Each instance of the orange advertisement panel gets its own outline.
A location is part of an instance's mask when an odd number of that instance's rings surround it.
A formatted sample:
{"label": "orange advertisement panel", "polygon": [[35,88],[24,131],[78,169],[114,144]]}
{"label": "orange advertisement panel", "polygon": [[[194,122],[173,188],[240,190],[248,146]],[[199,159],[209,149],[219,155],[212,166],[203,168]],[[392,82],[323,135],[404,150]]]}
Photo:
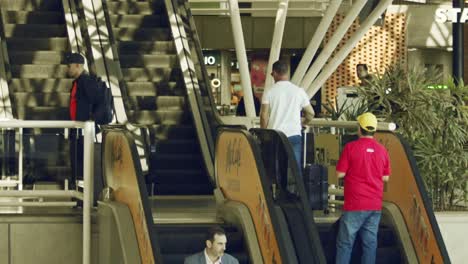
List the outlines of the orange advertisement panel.
{"label": "orange advertisement panel", "polygon": [[[442,239],[431,208],[427,209],[423,199],[420,191],[407,154],[403,145],[398,137],[391,133],[376,133],[376,139],[385,146],[389,153],[392,171],[389,182],[386,185],[386,189],[384,193],[384,200],[396,204],[400,209],[409,231],[420,263],[433,263],[440,264],[444,263],[443,252],[446,252],[445,248],[440,248],[436,240]],[[429,205],[429,200],[425,202]],[[420,182],[421,186],[424,183]]]}
{"label": "orange advertisement panel", "polygon": [[104,155],[105,163],[104,173],[106,182],[106,186],[112,188],[114,192],[115,201],[125,204],[128,206],[132,216],[137,237],[142,263],[149,264],[156,263],[154,256],[150,232],[150,226],[152,223],[152,219],[148,220],[148,213],[151,217],[151,211],[145,214],[144,203],[141,196],[146,194],[141,192],[141,182],[139,183],[137,176],[142,174],[137,172],[134,164],[139,161],[134,159],[128,139],[123,132],[114,132],[110,131],[105,134],[104,147]]}
{"label": "orange advertisement panel", "polygon": [[264,194],[266,190],[262,186],[256,160],[250,142],[244,132],[236,131],[223,131],[218,138],[216,150],[216,166],[217,184],[227,199],[243,203],[249,210],[252,217],[263,258],[265,263],[283,263],[280,255],[279,246],[273,228],[271,217],[266,198]]}

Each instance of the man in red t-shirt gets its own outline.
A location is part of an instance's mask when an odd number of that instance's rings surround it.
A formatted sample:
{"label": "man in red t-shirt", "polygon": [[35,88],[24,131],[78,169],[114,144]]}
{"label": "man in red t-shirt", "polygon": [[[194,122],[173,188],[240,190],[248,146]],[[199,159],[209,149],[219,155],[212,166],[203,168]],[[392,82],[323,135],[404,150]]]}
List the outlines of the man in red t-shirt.
{"label": "man in red t-shirt", "polygon": [[362,241],[363,253],[361,263],[375,264],[376,255],[378,226],[380,221],[381,213],[384,181],[388,181],[390,173],[390,166],[389,157],[385,147],[378,143],[373,136],[377,128],[377,118],[371,113],[365,113],[357,118],[359,125],[358,140],[346,144],[342,152],[336,168],[337,178],[344,178],[344,206],[339,228],[337,244],[336,264],[349,264],[353,246],[357,233],[359,233]]}

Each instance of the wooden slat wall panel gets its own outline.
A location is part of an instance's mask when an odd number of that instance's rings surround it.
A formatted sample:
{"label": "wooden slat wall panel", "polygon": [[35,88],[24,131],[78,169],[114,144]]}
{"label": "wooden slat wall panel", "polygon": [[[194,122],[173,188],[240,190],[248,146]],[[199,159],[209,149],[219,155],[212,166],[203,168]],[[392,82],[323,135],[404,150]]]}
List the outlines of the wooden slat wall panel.
{"label": "wooden slat wall panel", "polygon": [[[400,63],[406,64],[407,60],[407,54],[406,33],[405,31],[407,18],[405,13],[395,13],[393,14],[386,14],[385,18],[385,22],[383,26],[373,26],[358,44],[327,81],[322,92],[322,102],[326,103],[327,99],[334,102],[338,87],[349,86],[355,86],[359,84],[355,69],[357,64],[363,63],[368,65],[370,73],[383,73],[386,67],[393,64]],[[336,16],[327,33],[324,42],[326,44],[338,27],[344,18],[344,16]],[[355,21],[343,38],[335,52],[339,50],[359,27],[359,22]]]}

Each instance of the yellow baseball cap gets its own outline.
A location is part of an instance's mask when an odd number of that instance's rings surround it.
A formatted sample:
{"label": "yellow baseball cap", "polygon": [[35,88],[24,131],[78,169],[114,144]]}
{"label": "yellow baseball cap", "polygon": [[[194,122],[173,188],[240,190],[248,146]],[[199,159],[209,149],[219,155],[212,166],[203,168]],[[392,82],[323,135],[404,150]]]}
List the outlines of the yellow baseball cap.
{"label": "yellow baseball cap", "polygon": [[377,120],[376,116],[369,112],[367,112],[357,117],[357,120],[361,128],[362,128],[367,131],[371,132],[375,132],[377,129]]}

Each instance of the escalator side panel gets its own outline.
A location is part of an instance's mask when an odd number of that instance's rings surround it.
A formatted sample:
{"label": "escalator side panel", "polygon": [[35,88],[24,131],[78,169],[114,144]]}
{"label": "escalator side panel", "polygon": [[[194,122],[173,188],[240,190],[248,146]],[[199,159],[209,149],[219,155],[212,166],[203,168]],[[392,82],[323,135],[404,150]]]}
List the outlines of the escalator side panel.
{"label": "escalator side panel", "polygon": [[378,132],[375,136],[378,141],[385,146],[389,154],[391,162],[392,172],[390,180],[386,185],[384,192],[384,201],[390,202],[395,204],[399,207],[407,226],[420,263],[451,263],[444,243],[428,196],[426,191],[414,157],[408,144],[401,138],[392,133]]}
{"label": "escalator side panel", "polygon": [[115,201],[125,204],[129,207],[133,220],[139,246],[142,263],[162,263],[157,260],[161,260],[158,244],[151,228],[153,223],[151,210],[147,196],[146,186],[140,164],[138,161],[138,155],[136,147],[132,138],[128,131],[118,131],[106,130],[104,133],[104,145],[103,162],[105,186],[110,187],[113,191]]}
{"label": "escalator side panel", "polygon": [[297,263],[297,259],[287,259],[285,244],[283,234],[275,232],[280,224],[276,215],[272,199],[273,195],[271,190],[266,183],[266,177],[259,150],[253,139],[245,130],[221,129],[218,135],[216,146],[216,180],[217,184],[227,199],[244,203],[248,208],[252,217],[260,245],[261,252],[266,263],[286,263],[290,264]]}

